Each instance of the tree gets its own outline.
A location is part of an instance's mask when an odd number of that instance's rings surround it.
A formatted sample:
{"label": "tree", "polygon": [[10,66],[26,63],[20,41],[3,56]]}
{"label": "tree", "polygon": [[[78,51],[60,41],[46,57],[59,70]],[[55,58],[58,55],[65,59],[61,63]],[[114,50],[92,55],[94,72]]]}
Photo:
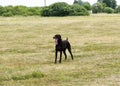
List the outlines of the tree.
{"label": "tree", "polygon": [[78,4],[81,5],[83,5],[83,1],[82,0],[78,0]]}
{"label": "tree", "polygon": [[91,6],[89,2],[84,2],[82,6],[86,8],[87,10],[91,10]]}
{"label": "tree", "polygon": [[120,5],[118,6],[117,7],[115,10],[116,13],[120,13]]}
{"label": "tree", "polygon": [[58,2],[56,3],[55,3],[47,7],[44,7],[42,10],[42,16],[65,16],[69,15],[69,5],[67,3],[63,2]]}
{"label": "tree", "polygon": [[63,2],[58,2],[56,3],[55,3],[51,5],[50,4],[50,8],[52,11],[51,12],[51,16],[65,16],[69,14],[69,5],[67,3]]}
{"label": "tree", "polygon": [[74,3],[72,4],[80,4],[78,5],[82,6],[88,10],[91,10],[91,6],[89,2],[84,2],[81,0],[74,0]]}
{"label": "tree", "polygon": [[103,0],[103,4],[104,2],[107,6],[112,8],[115,9],[117,5],[116,2],[116,0]]}
{"label": "tree", "polygon": [[117,5],[116,0],[98,0],[98,2],[103,3],[105,3],[107,7],[111,7],[111,8],[115,9]]}
{"label": "tree", "polygon": [[73,4],[78,4],[78,1],[76,0],[74,0]]}
{"label": "tree", "polygon": [[103,10],[103,6],[100,2],[96,2],[98,3],[93,4],[92,8],[92,12],[95,13],[101,13]]}

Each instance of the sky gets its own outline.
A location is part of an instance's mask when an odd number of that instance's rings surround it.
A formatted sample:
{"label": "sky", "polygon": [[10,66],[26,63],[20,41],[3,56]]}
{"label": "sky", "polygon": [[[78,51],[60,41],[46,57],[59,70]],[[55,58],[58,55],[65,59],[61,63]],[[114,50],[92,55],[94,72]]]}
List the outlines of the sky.
{"label": "sky", "polygon": [[[44,6],[44,0],[0,0],[0,5],[4,6],[13,5],[13,6],[20,5],[29,6],[27,7],[33,6],[31,7],[38,6]],[[46,0],[46,5],[49,5],[56,2],[67,2],[69,4],[73,4],[74,0]],[[97,0],[81,0],[84,1],[88,1],[91,5],[97,2]],[[120,5],[120,0],[116,0],[118,5]]]}

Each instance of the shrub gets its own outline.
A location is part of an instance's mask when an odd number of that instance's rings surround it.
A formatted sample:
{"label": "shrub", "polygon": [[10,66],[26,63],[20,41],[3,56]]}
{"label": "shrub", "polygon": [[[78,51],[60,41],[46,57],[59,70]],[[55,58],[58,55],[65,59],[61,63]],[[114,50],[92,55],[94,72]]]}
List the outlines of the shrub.
{"label": "shrub", "polygon": [[75,4],[70,7],[70,11],[69,15],[72,16],[76,16],[85,15],[89,15],[89,13],[84,7],[77,4]]}
{"label": "shrub", "polygon": [[50,12],[51,14],[50,9],[49,7],[43,7],[41,11],[41,16],[51,16]]}
{"label": "shrub", "polygon": [[113,13],[114,13],[114,9],[113,9],[110,7],[105,7],[104,10],[105,13],[110,13],[108,14]]}
{"label": "shrub", "polygon": [[57,2],[59,3],[55,3],[47,7],[44,7],[42,10],[42,11],[41,15],[44,16],[67,16],[69,13],[69,5],[67,3],[63,2]]}
{"label": "shrub", "polygon": [[9,17],[15,15],[13,13],[14,9],[13,11],[13,6],[5,6],[4,8],[3,6],[2,13],[1,15],[4,16]]}
{"label": "shrub", "polygon": [[28,14],[28,10],[26,6],[16,6],[12,9],[14,9],[14,14],[17,15],[21,15],[26,16]]}
{"label": "shrub", "polygon": [[11,12],[5,12],[7,13],[3,13],[2,16],[7,17],[13,16],[13,13]]}
{"label": "shrub", "polygon": [[0,16],[2,16],[3,12],[3,8],[4,7],[0,6]]}
{"label": "shrub", "polygon": [[33,15],[37,15],[40,16],[41,14],[41,8],[39,7],[29,7],[28,10],[28,15],[33,16]]}

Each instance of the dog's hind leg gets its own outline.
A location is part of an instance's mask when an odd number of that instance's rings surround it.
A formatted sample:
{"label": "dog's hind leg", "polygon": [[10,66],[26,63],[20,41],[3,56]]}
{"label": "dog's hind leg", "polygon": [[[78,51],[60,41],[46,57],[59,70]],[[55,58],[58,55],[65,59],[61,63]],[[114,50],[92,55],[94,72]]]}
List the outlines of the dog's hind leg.
{"label": "dog's hind leg", "polygon": [[72,52],[71,51],[71,45],[70,47],[69,45],[68,50],[71,56],[72,60],[74,59],[73,56]]}

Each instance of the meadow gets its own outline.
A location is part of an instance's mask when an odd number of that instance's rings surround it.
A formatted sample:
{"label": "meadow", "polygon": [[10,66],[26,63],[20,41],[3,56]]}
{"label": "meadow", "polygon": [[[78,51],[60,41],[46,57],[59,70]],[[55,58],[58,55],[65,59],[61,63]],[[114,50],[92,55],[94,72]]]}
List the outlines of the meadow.
{"label": "meadow", "polygon": [[[120,86],[120,14],[101,14],[95,15],[88,16],[66,17],[39,17],[35,16],[29,17],[0,17],[0,86]],[[61,34],[64,41],[67,37],[71,44],[74,57],[74,61],[72,61],[70,56],[67,51],[68,59],[65,61],[63,56],[61,65],[60,63],[54,64],[54,56],[55,56],[54,52],[55,50],[53,36],[58,33]]]}

